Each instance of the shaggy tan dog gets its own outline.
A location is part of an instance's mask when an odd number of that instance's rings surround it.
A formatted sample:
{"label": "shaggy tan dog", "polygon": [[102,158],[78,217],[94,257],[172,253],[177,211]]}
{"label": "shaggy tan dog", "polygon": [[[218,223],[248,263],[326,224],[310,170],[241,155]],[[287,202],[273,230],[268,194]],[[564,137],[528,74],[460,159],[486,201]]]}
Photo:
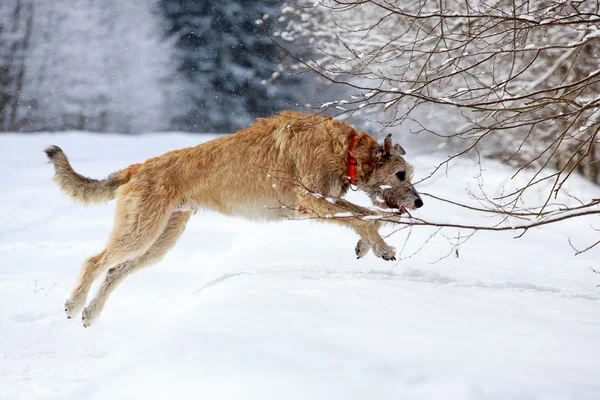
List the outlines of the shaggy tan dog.
{"label": "shaggy tan dog", "polygon": [[83,203],[102,203],[117,198],[114,228],[105,249],[85,262],[77,283],[64,308],[70,319],[83,309],[91,285],[98,276],[108,269],[105,279],[96,296],[82,312],[83,326],[90,326],[99,315],[110,293],[131,272],[159,261],[180,237],[192,212],[197,209],[208,209],[225,214],[257,219],[303,218],[312,217],[352,227],[361,237],[355,251],[359,259],[372,249],[377,256],[387,260],[395,259],[395,250],[384,242],[378,232],[381,224],[375,220],[356,218],[330,218],[343,211],[366,215],[375,213],[341,199],[352,183],[369,194],[376,206],[397,208],[401,211],[420,207],[423,203],[410,182],[412,167],[401,157],[405,151],[398,145],[392,147],[390,135],[382,146],[368,134],[356,131],[350,125],[320,116],[284,112],[279,115],[263,119],[233,135],[221,137],[194,147],[173,151],[119,171],[102,180],[90,179],[75,173],[59,146],[50,146],[46,152],[55,169],[55,180],[64,193]]}

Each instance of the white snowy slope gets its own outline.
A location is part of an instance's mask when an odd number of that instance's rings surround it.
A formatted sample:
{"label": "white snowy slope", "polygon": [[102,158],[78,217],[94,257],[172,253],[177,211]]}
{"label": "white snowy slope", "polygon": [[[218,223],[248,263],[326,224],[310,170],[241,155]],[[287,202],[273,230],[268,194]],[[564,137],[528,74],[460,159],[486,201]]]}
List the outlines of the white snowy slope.
{"label": "white snowy slope", "polygon": [[[114,204],[85,208],[62,196],[50,177],[54,174],[41,149],[55,143],[64,149],[78,173],[99,178],[126,166],[172,149],[193,145],[207,137],[178,134],[127,136],[68,134],[0,135],[0,399],[427,399],[528,399],[600,399],[600,288],[600,277],[589,268],[600,270],[600,248],[575,257],[566,239],[583,248],[599,238],[589,225],[599,220],[578,220],[531,230],[522,239],[513,239],[514,233],[480,233],[460,248],[460,258],[449,257],[433,263],[451,250],[442,236],[434,239],[414,256],[393,264],[370,256],[357,261],[353,253],[357,235],[339,226],[306,221],[255,223],[199,211],[174,250],[159,264],[129,277],[113,294],[95,326],[84,330],[79,320],[67,320],[62,310],[83,260],[101,250],[111,228]],[[476,187],[477,164],[464,161],[420,187],[423,191],[459,199],[466,198],[467,182]],[[417,214],[434,219],[469,223],[471,215],[427,198]],[[491,162],[486,167],[486,185],[500,191],[511,170]],[[429,236],[431,231],[414,229],[402,256],[411,255]],[[600,189],[575,178],[570,188],[591,198],[600,197]],[[431,156],[412,156],[418,176],[424,176],[437,160]],[[401,249],[406,231],[391,236],[387,241]],[[365,201],[353,193],[352,200]]]}

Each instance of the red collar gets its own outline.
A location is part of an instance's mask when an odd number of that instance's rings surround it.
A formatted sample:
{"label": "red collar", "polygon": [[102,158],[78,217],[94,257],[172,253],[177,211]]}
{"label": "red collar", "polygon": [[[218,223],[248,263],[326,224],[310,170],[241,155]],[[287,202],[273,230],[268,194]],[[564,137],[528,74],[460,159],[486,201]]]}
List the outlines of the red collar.
{"label": "red collar", "polygon": [[355,145],[358,140],[358,136],[354,136],[351,141],[348,149],[347,160],[347,177],[352,187],[353,186],[357,186],[357,160],[350,154],[354,149]]}

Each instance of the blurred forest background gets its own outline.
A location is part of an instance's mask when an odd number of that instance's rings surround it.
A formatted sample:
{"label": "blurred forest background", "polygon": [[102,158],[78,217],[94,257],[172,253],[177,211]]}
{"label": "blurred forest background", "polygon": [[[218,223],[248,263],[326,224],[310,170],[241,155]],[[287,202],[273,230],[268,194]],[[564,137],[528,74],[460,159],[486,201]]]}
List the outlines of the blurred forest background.
{"label": "blurred forest background", "polygon": [[110,0],[1,0],[0,5],[0,131],[43,131],[76,130],[131,133],[167,130],[202,132],[232,132],[260,116],[265,116],[282,109],[293,108],[315,98],[315,79],[306,74],[281,73],[282,55],[256,22],[261,18],[269,29],[280,4],[255,1],[138,0],[134,1]]}

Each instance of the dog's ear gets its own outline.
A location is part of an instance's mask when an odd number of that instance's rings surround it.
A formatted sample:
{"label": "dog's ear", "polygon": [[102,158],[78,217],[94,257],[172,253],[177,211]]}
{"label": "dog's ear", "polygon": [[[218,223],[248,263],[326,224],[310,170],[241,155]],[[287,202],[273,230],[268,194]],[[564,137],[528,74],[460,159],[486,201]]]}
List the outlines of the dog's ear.
{"label": "dog's ear", "polygon": [[397,142],[393,147],[396,151],[399,156],[402,156],[406,154],[406,152]]}
{"label": "dog's ear", "polygon": [[385,155],[390,155],[390,152],[392,148],[392,134],[388,134],[384,141],[384,147]]}

